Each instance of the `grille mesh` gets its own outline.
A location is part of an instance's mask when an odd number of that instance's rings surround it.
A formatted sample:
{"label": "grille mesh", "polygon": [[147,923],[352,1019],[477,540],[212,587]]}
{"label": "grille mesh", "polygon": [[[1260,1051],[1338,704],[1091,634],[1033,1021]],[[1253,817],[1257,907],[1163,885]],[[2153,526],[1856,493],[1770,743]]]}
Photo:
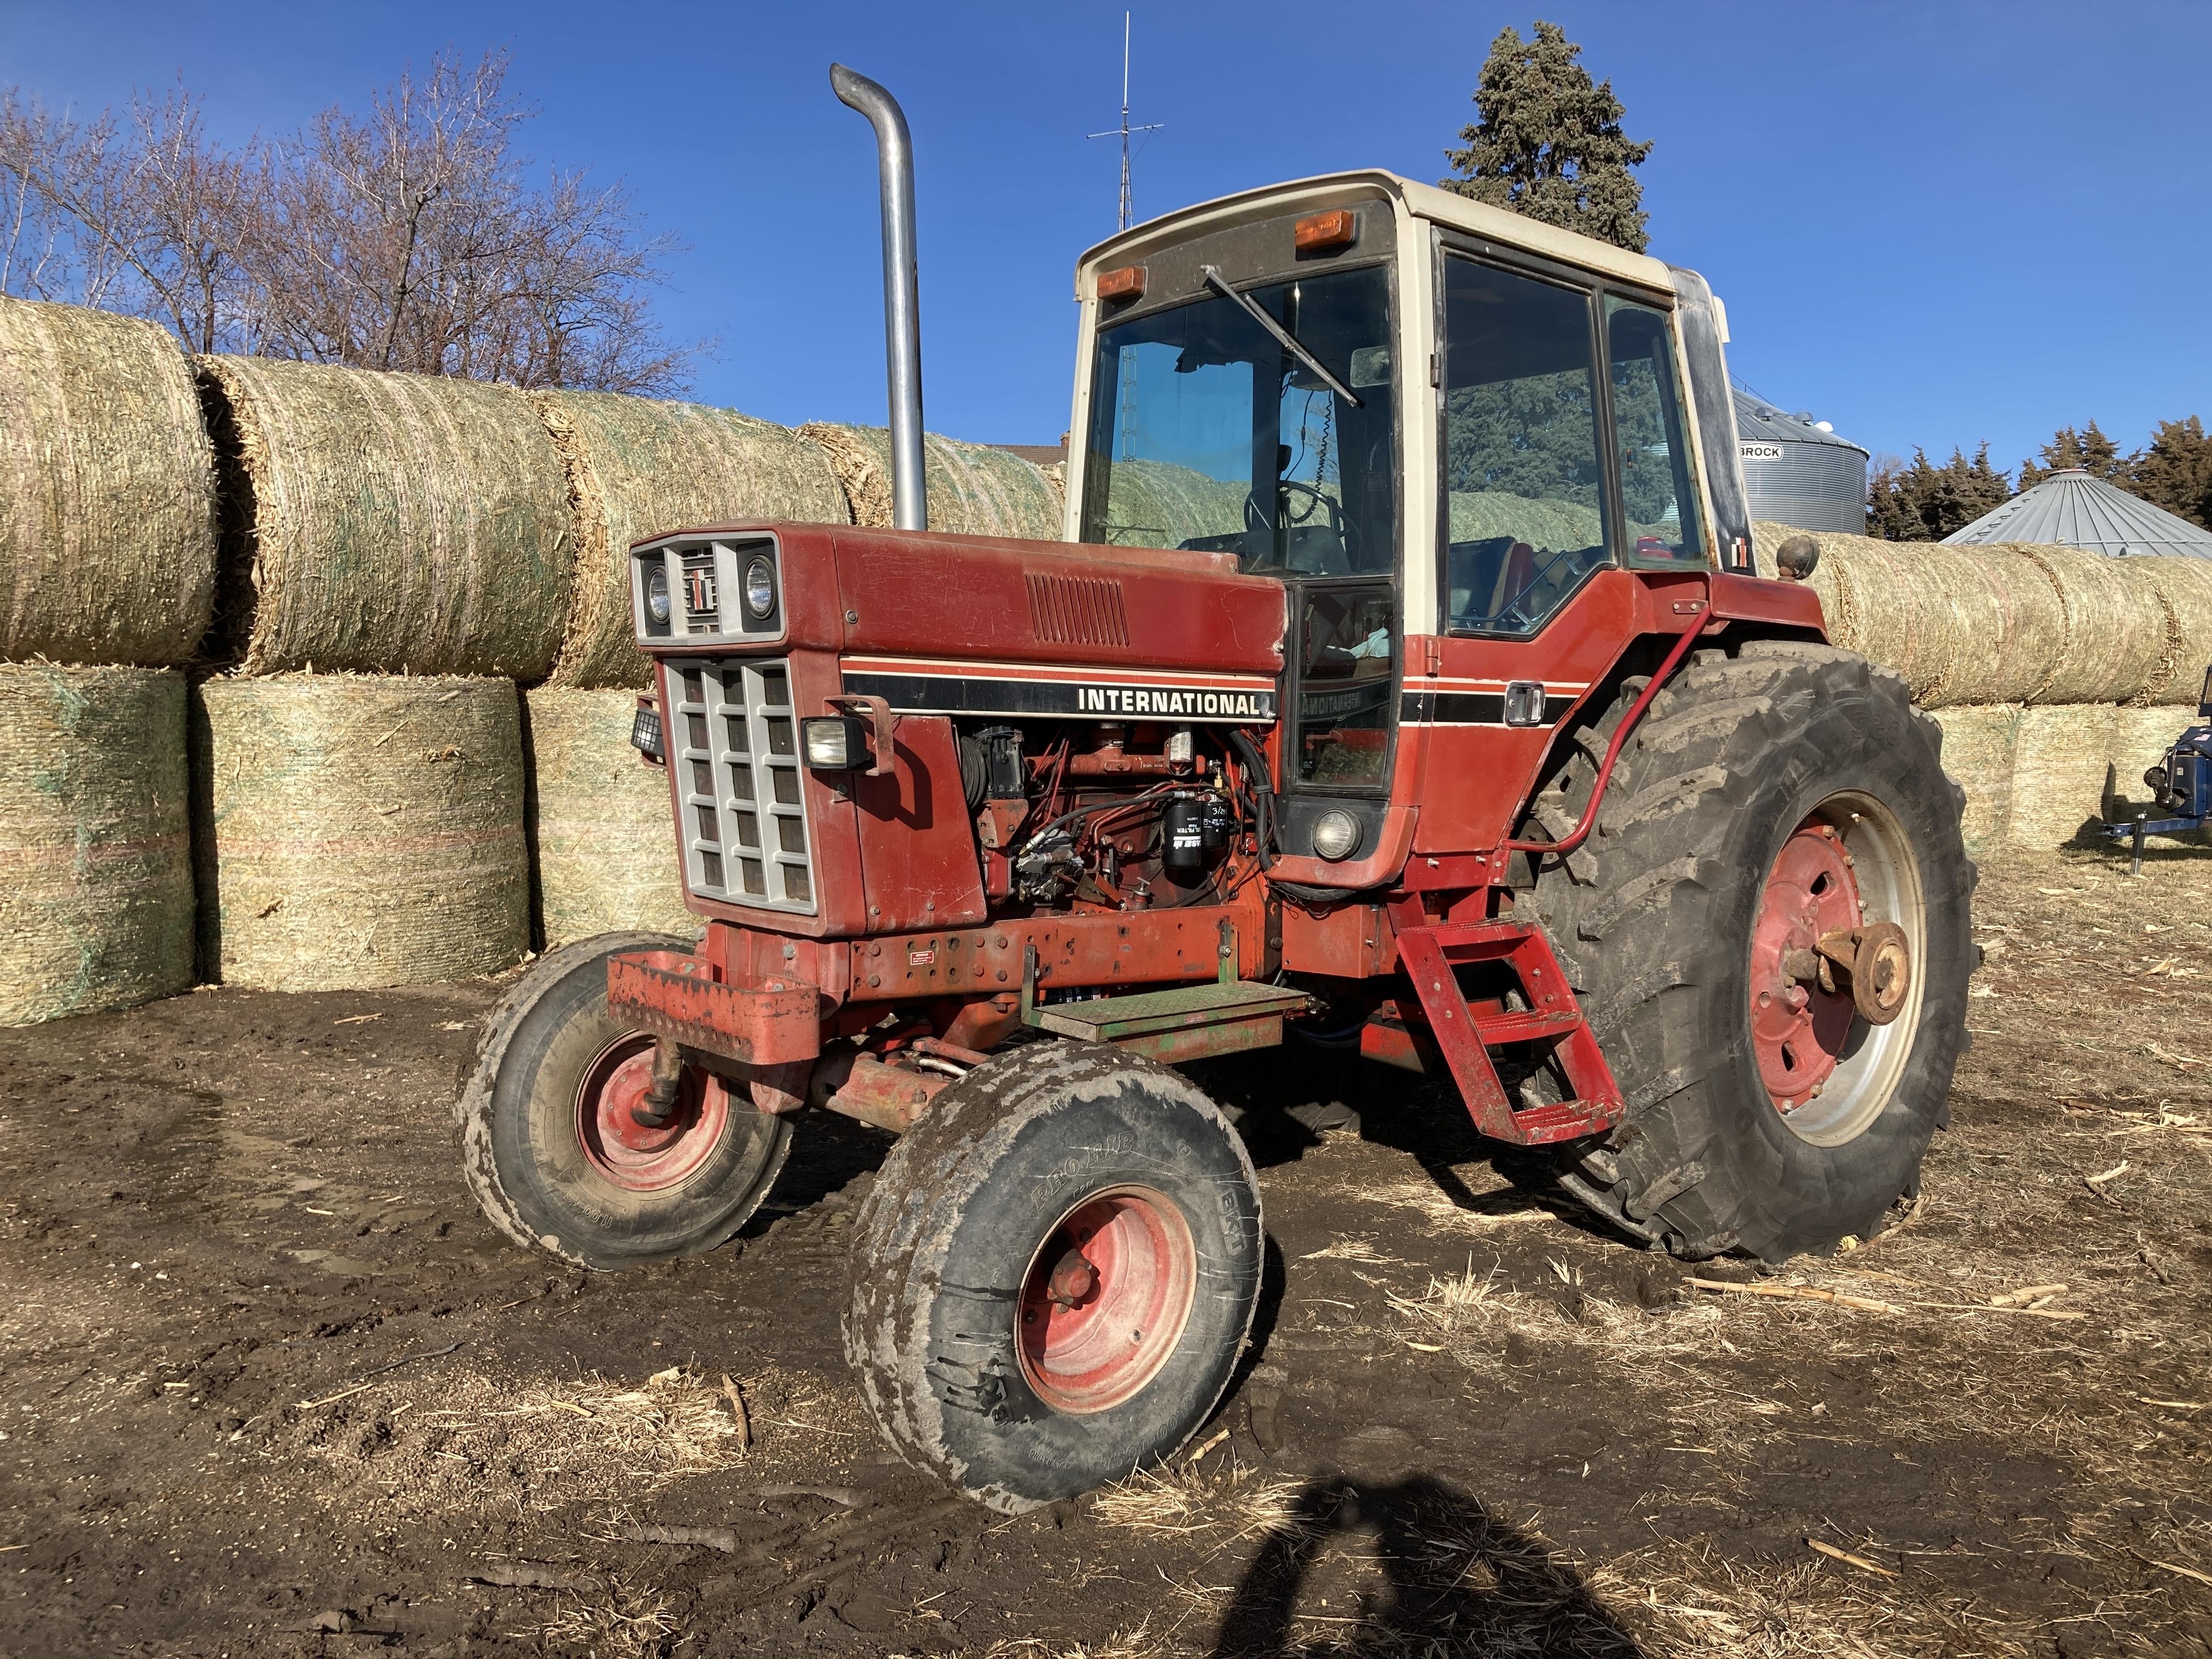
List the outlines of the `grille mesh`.
{"label": "grille mesh", "polygon": [[1128,633],[1120,583],[1109,579],[1033,573],[1026,578],[1035,635],[1041,641],[1060,643],[1117,646],[1128,644]]}
{"label": "grille mesh", "polygon": [[796,720],[787,663],[778,660],[732,660],[723,663],[673,662],[668,669],[673,717],[669,724],[670,763],[677,768],[682,801],[679,816],[689,883],[695,895],[738,904],[805,914],[816,912],[811,842],[801,787]]}

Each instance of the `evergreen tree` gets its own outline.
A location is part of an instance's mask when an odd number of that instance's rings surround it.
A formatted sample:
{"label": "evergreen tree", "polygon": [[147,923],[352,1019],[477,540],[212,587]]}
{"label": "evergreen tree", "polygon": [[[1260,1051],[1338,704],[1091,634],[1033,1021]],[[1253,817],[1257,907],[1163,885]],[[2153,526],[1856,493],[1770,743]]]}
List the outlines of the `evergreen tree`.
{"label": "evergreen tree", "polygon": [[1868,510],[1869,534],[1884,539],[1901,541],[1940,541],[2009,500],[2014,493],[2006,474],[1990,465],[1986,442],[1970,462],[1957,447],[1949,460],[1939,467],[1930,463],[1923,449],[1916,448],[1911,463],[1878,467],[1870,477]]}
{"label": "evergreen tree", "polygon": [[1645,250],[1647,216],[1640,210],[1641,188],[1632,170],[1646,160],[1653,144],[1626,139],[1620,123],[1625,112],[1607,81],[1596,83],[1577,61],[1581,50],[1558,25],[1539,20],[1528,42],[1510,25],[1495,38],[1473,94],[1480,118],[1461,131],[1464,147],[1445,151],[1455,176],[1438,181],[1445,189],[1637,252]]}
{"label": "evergreen tree", "polygon": [[2022,491],[2060,470],[2080,469],[2104,480],[2125,484],[2130,461],[2121,456],[2115,443],[2101,431],[2094,418],[2081,432],[2069,426],[2059,428],[2050,443],[2041,447],[2041,466],[2030,460],[2022,462],[2019,486]]}
{"label": "evergreen tree", "polygon": [[2212,437],[2208,437],[2199,416],[2192,415],[2183,420],[2159,422],[2149,445],[2130,459],[2124,485],[2141,498],[2202,526],[2212,530]]}

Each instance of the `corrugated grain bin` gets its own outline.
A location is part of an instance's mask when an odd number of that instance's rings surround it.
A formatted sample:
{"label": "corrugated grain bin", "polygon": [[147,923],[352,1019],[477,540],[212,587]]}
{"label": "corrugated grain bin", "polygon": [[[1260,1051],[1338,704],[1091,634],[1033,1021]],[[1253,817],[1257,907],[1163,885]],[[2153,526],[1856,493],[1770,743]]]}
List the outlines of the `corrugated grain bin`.
{"label": "corrugated grain bin", "polygon": [[211,975],[232,983],[287,989],[334,989],[438,981],[499,970],[527,950],[529,882],[518,692],[506,679],[306,676],[210,680],[193,693],[195,851],[201,873],[203,960]]}
{"label": "corrugated grain bin", "polygon": [[192,984],[194,894],[188,831],[185,751],[185,684],[180,673],[155,670],[0,663],[0,1024],[15,1025],[139,1004],[187,988]]}
{"label": "corrugated grain bin", "polygon": [[625,551],[633,542],[669,531],[738,518],[844,523],[850,520],[844,493],[824,452],[790,429],[718,408],[593,392],[546,392],[532,398],[562,461],[574,526],[576,567],[568,626],[550,683],[579,688],[646,685],[649,665],[635,646]]}
{"label": "corrugated grain bin", "polygon": [[2021,709],[2017,726],[2008,842],[2014,848],[2048,851],[2073,843],[2085,829],[2100,818],[2118,710],[2110,704],[2035,705]]}
{"label": "corrugated grain bin", "polygon": [[0,298],[0,657],[163,665],[191,658],[210,623],[217,551],[210,455],[190,367],[169,335],[156,325],[97,310]]}
{"label": "corrugated grain bin", "polygon": [[[1007,451],[927,434],[924,442],[927,501],[931,530],[945,532],[1042,540],[1060,540],[1062,526],[1062,492],[1042,468]],[[885,529],[892,524],[891,459],[888,429],[814,422],[799,428],[800,434],[823,448],[844,489],[854,524]]]}
{"label": "corrugated grain bin", "polygon": [[527,394],[502,385],[247,358],[197,359],[207,390],[225,491],[219,653],[252,674],[306,670],[542,678],[552,666],[565,629],[574,558],[567,482],[560,457]]}
{"label": "corrugated grain bin", "polygon": [[696,933],[702,923],[684,908],[667,777],[665,770],[645,764],[629,740],[637,699],[628,690],[586,691],[550,688],[532,690],[525,699],[534,805],[532,831],[545,947],[622,928]]}
{"label": "corrugated grain bin", "polygon": [[1962,830],[1968,855],[1978,858],[2006,844],[2009,832],[2020,708],[2013,704],[1955,706],[1934,712],[1943,731],[1942,758],[1944,769],[1966,793]]}

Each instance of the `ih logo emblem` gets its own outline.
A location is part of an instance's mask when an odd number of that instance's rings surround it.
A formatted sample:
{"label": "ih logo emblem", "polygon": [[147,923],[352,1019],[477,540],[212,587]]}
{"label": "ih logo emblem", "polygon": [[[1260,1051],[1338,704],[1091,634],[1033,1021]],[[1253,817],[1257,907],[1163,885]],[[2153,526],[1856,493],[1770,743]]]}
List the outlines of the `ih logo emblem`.
{"label": "ih logo emblem", "polygon": [[710,568],[696,567],[684,571],[684,588],[687,610],[694,616],[711,615],[716,611],[716,593],[714,573]]}

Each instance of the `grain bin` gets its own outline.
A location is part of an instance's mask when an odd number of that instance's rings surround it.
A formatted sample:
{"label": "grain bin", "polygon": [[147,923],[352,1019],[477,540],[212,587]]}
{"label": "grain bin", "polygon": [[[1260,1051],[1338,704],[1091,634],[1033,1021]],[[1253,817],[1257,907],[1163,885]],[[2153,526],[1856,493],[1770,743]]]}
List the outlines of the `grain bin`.
{"label": "grain bin", "polygon": [[307,670],[544,677],[562,641],[574,560],[567,481],[560,457],[527,394],[506,386],[235,356],[197,359],[210,406],[225,498],[219,654],[254,674]]}
{"label": "grain bin", "polygon": [[131,1006],[187,988],[192,984],[194,895],[187,822],[185,678],[174,672],[109,666],[76,667],[0,663],[0,1025],[19,1025],[74,1014]]}
{"label": "grain bin", "polygon": [[1826,422],[1816,422],[1808,412],[1786,413],[1738,388],[1734,394],[1741,463],[1753,517],[1787,524],[1804,530],[1863,533],[1866,530],[1869,452],[1835,434]]}
{"label": "grain bin", "polygon": [[645,763],[629,741],[637,698],[628,690],[578,690],[546,687],[532,690],[526,697],[526,744],[532,778],[532,837],[535,854],[542,934],[546,948],[606,932],[631,929],[696,934],[701,924],[684,908],[666,772]]}
{"label": "grain bin", "polygon": [[[1062,533],[1062,492],[1039,466],[1005,449],[966,443],[928,433],[924,446],[929,526],[933,532],[1057,541]],[[800,434],[823,448],[845,491],[854,524],[885,529],[892,525],[890,441],[887,429],[817,422],[799,427]]]}
{"label": "grain bin", "polygon": [[495,971],[515,962],[528,946],[528,863],[517,690],[507,679],[317,675],[210,680],[195,690],[192,709],[195,853],[201,873],[203,963],[225,982],[289,989],[335,989],[434,981]]}
{"label": "grain bin", "polygon": [[0,297],[0,657],[157,665],[182,663],[192,656],[209,625],[214,589],[216,546],[210,452],[190,367],[169,335],[156,325],[99,311]]}
{"label": "grain bin", "polygon": [[571,610],[550,682],[573,687],[644,686],[649,665],[634,644],[626,550],[633,542],[670,531],[740,518],[848,523],[846,497],[825,453],[790,429],[716,408],[592,392],[544,392],[532,397],[564,466],[576,559]]}

